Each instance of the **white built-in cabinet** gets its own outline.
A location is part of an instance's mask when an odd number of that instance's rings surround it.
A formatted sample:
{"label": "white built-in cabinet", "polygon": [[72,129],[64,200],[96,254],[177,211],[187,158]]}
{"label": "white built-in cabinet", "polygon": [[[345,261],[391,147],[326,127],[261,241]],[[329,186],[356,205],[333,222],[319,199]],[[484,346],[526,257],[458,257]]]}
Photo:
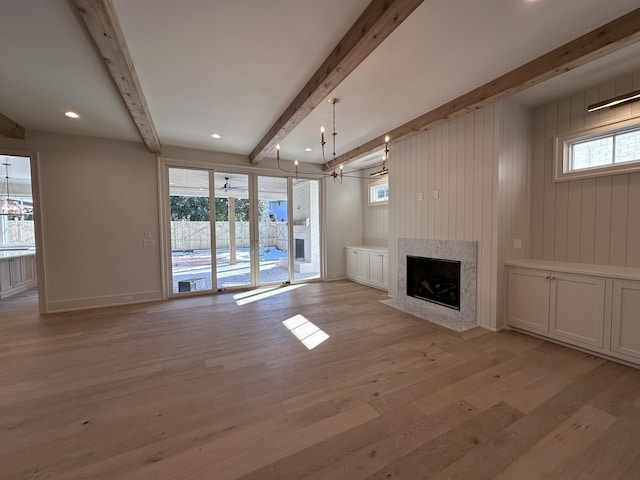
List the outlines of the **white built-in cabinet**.
{"label": "white built-in cabinet", "polygon": [[388,249],[379,247],[358,246],[360,247],[345,247],[346,263],[346,274],[348,279],[360,283],[385,290],[388,290]]}
{"label": "white built-in cabinet", "polygon": [[4,298],[36,286],[36,269],[35,254],[28,255],[17,255],[0,258],[0,298]]}
{"label": "white built-in cabinet", "polygon": [[526,260],[507,262],[507,325],[519,329],[626,361],[640,364],[640,269]]}

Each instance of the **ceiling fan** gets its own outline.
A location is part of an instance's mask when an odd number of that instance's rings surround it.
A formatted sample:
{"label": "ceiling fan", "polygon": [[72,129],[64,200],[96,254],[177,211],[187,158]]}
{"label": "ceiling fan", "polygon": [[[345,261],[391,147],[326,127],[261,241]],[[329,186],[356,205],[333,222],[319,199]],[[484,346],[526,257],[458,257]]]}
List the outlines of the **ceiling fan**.
{"label": "ceiling fan", "polygon": [[245,192],[249,189],[247,185],[240,185],[236,186],[232,185],[230,177],[226,176],[227,177],[224,177],[225,182],[223,186],[222,185],[222,190],[226,192],[235,191],[241,191]]}

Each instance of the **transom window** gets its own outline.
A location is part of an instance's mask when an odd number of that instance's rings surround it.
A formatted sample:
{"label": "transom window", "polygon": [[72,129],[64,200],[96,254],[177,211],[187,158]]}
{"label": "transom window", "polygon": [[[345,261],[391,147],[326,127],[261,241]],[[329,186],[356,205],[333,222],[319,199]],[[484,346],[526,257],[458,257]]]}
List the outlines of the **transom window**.
{"label": "transom window", "polygon": [[590,129],[573,132],[556,137],[555,180],[558,181],[627,172],[640,170],[640,117],[622,122],[617,122]]}
{"label": "transom window", "polygon": [[378,182],[370,185],[369,190],[369,203],[370,205],[387,203],[389,199],[388,188],[388,183],[385,179],[384,183],[380,183]]}

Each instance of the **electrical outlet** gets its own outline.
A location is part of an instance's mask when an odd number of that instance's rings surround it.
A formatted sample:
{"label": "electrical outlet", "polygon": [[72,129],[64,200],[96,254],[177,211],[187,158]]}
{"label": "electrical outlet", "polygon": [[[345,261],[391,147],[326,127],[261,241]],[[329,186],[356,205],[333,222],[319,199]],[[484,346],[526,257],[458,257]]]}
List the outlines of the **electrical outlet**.
{"label": "electrical outlet", "polygon": [[433,197],[434,199],[438,199],[439,197],[439,190],[434,190],[433,193]]}
{"label": "electrical outlet", "polygon": [[151,239],[152,237],[152,232],[150,231],[145,231],[144,234],[144,238],[147,239]]}
{"label": "electrical outlet", "polygon": [[515,239],[514,242],[514,249],[521,249],[522,247],[522,240],[520,239]]}
{"label": "electrical outlet", "polygon": [[144,239],[143,242],[143,246],[146,247],[154,247],[155,245],[155,240],[151,239]]}
{"label": "electrical outlet", "polygon": [[419,193],[418,194],[418,199],[419,201],[423,201],[424,197],[423,193],[421,192]]}

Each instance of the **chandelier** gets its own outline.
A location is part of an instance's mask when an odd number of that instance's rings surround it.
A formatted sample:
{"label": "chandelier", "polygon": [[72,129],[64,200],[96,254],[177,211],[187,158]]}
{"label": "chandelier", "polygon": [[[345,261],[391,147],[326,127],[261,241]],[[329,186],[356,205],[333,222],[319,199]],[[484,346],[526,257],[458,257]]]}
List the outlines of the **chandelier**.
{"label": "chandelier", "polygon": [[[327,159],[325,148],[326,143],[325,138],[325,129],[322,125],[320,129],[321,134],[320,145],[321,143],[322,156],[325,168],[329,173],[320,175],[316,174],[304,174],[312,177],[319,178],[329,177],[341,184],[344,177],[355,178],[365,178],[380,177],[388,174],[387,164],[389,152],[389,143],[390,139],[387,134],[384,139],[384,149],[382,159],[382,163],[379,169],[367,176],[362,174],[363,171],[372,168],[368,167],[348,171],[344,171],[343,164],[338,165],[336,153],[336,137],[338,134],[336,130],[336,104],[340,102],[340,98],[332,97],[328,101],[332,106],[332,128],[331,137],[332,149],[331,158]],[[298,167],[299,163],[297,159],[294,162],[294,171],[283,169],[280,164],[280,145],[276,145],[276,157],[278,170],[288,173],[294,173],[297,177],[299,172]]]}
{"label": "chandelier", "polygon": [[11,193],[15,197],[15,192],[10,182],[9,173],[9,166],[12,165],[6,162],[2,164],[5,168],[5,176],[0,197],[2,200],[2,207],[0,211],[0,214],[11,217],[19,217],[23,215],[22,209],[19,203],[15,200],[11,199]]}

